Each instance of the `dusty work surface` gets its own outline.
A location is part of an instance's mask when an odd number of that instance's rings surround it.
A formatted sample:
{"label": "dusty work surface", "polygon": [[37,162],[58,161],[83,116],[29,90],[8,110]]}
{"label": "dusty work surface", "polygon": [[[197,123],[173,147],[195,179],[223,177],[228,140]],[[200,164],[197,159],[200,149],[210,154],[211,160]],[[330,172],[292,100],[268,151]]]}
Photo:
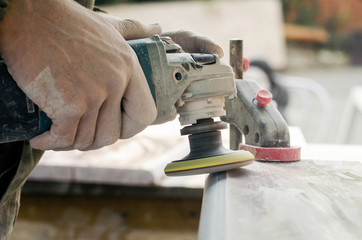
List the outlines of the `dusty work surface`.
{"label": "dusty work surface", "polygon": [[362,233],[362,194],[360,190],[362,186],[362,161],[321,161],[304,160],[296,163],[264,163],[258,162],[245,168],[231,171],[227,173],[221,173],[210,175],[207,181],[202,211],[199,235],[199,240],[225,239],[229,240],[244,239],[277,239],[281,240],[286,239],[361,239]]}

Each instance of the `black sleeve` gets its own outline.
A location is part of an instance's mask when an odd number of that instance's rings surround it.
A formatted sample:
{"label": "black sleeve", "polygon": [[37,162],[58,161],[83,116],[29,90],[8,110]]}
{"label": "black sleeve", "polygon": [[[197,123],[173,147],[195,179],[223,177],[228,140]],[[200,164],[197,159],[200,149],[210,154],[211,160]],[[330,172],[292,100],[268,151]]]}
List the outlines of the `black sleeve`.
{"label": "black sleeve", "polygon": [[4,18],[6,10],[6,8],[8,4],[8,0],[0,0],[0,21]]}
{"label": "black sleeve", "polygon": [[3,197],[3,196],[8,188],[17,171],[20,161],[21,156],[23,149],[23,142],[14,142],[10,143],[4,143],[0,144],[0,201]]}

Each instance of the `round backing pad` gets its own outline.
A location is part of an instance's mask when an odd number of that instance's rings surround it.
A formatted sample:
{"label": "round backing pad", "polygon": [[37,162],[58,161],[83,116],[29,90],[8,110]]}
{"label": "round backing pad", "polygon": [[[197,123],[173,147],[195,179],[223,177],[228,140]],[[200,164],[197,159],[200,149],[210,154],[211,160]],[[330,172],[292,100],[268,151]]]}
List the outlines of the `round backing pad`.
{"label": "round backing pad", "polygon": [[248,151],[239,150],[228,154],[195,159],[189,160],[184,160],[174,161],[168,164],[167,165],[164,170],[167,176],[181,176],[201,174],[223,171],[236,168],[242,167],[250,164],[254,161],[254,156]]}

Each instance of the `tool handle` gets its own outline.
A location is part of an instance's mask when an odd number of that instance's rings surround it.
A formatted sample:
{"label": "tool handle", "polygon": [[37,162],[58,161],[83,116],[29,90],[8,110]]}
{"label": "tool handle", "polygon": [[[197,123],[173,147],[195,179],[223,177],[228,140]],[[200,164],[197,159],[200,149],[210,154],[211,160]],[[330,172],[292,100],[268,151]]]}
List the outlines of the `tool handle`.
{"label": "tool handle", "polygon": [[[42,110],[27,97],[17,85],[11,75],[10,75],[4,62],[0,60],[0,107],[1,111],[0,118],[0,143],[4,143],[18,141],[27,140],[32,138],[49,130],[52,124],[52,122]],[[149,85],[152,95],[155,101],[154,86],[152,80],[152,71],[150,63],[149,55],[147,51],[147,46],[142,41],[138,41],[137,45],[129,41],[130,46],[133,48],[137,55]]]}
{"label": "tool handle", "polygon": [[22,91],[10,75],[4,62],[0,60],[0,96],[1,94],[0,105],[1,112],[0,119],[0,143],[3,143],[17,141],[30,139],[50,129],[52,123],[45,113],[38,108]]}

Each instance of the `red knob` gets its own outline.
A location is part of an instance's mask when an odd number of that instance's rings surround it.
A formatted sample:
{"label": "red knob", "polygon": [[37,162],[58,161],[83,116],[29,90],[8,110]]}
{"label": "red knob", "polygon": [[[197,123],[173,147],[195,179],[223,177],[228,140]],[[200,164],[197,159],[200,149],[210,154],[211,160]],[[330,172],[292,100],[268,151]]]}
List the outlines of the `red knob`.
{"label": "red knob", "polygon": [[257,104],[261,107],[265,108],[272,100],[272,95],[269,91],[262,89],[257,92],[256,97]]}
{"label": "red knob", "polygon": [[246,72],[250,66],[250,60],[249,62],[248,58],[244,57],[243,60],[243,72]]}

